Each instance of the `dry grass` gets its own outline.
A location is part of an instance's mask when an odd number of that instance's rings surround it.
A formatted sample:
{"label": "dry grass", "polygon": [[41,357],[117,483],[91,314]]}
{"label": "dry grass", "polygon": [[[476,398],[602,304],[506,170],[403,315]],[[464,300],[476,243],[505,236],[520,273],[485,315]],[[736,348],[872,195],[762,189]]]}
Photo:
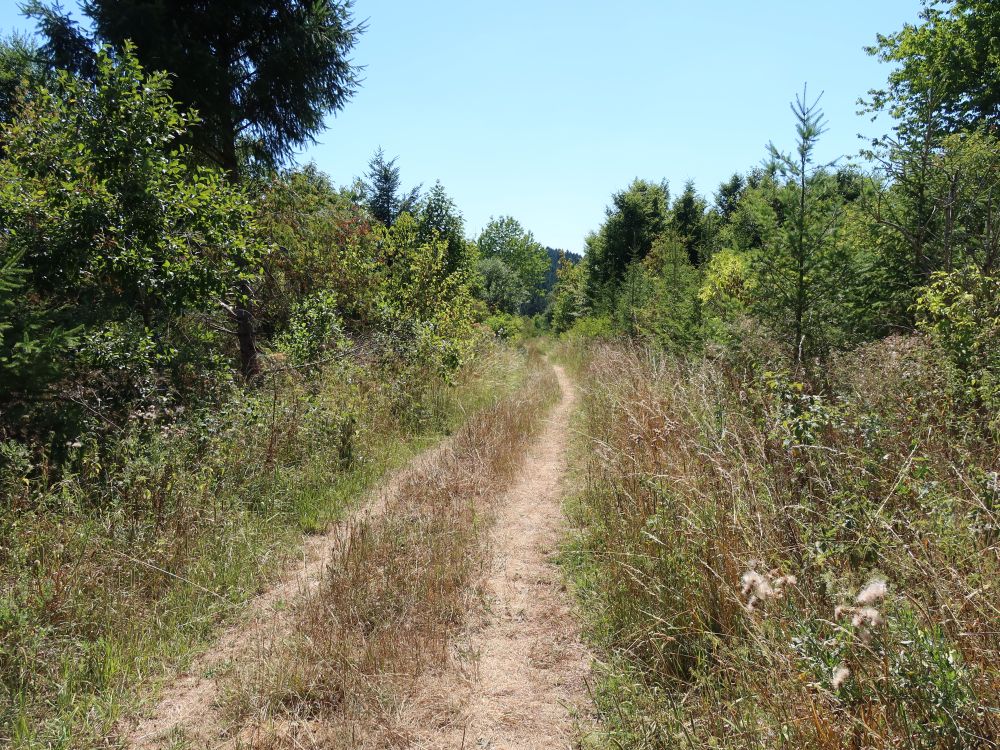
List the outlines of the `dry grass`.
{"label": "dry grass", "polygon": [[609,747],[660,748],[997,748],[1000,729],[1000,549],[998,543],[998,442],[958,403],[947,370],[919,339],[892,339],[840,358],[821,385],[810,386],[720,361],[681,362],[653,353],[606,346],[592,350],[583,374],[586,397],[586,478],[574,511],[581,533],[567,557],[589,616],[589,631],[606,661],[598,691]]}
{"label": "dry grass", "polygon": [[235,671],[229,685],[226,706],[231,719],[239,726],[236,745],[251,748],[354,747],[404,744],[394,727],[393,716],[424,669],[445,659],[447,640],[478,601],[475,583],[483,570],[490,506],[520,464],[525,448],[559,391],[551,369],[537,361],[527,380],[515,394],[501,398],[463,426],[444,449],[406,473],[382,512],[360,520],[346,537],[318,590],[296,606],[292,638]]}

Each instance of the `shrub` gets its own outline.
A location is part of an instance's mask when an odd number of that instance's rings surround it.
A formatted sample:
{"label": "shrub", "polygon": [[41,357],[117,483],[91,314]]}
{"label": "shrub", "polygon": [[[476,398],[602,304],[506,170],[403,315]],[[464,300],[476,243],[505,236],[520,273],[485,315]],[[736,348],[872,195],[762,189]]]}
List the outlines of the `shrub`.
{"label": "shrub", "polygon": [[296,367],[307,367],[314,370],[318,368],[325,353],[331,350],[344,349],[347,345],[336,299],[332,292],[327,291],[311,295],[297,302],[292,309],[286,332],[278,339],[277,344],[280,350],[287,354],[290,361]]}
{"label": "shrub", "polygon": [[93,82],[61,72],[50,89],[33,90],[22,99],[13,121],[0,125],[0,223],[5,239],[0,250],[0,307],[12,314],[0,336],[0,368],[12,377],[3,394],[4,430],[54,431],[72,438],[83,428],[102,429],[119,422],[133,406],[128,399],[159,391],[184,391],[195,387],[183,357],[202,359],[219,350],[214,334],[222,308],[236,297],[240,280],[253,271],[261,254],[248,201],[217,172],[191,165],[181,139],[197,119],[178,112],[170,98],[167,74],[144,75],[129,47],[123,53],[100,52]]}
{"label": "shrub", "polygon": [[971,401],[981,406],[992,418],[996,430],[995,414],[1000,403],[1000,278],[982,274],[972,269],[963,269],[955,272],[937,274],[918,299],[917,306],[919,325],[943,350],[951,361],[963,374],[968,395]]}

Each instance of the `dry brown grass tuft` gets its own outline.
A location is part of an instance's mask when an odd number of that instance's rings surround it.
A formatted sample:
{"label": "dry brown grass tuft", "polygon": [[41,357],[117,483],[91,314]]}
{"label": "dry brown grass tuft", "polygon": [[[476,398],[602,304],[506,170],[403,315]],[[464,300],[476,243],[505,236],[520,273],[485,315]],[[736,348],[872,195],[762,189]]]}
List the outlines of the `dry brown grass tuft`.
{"label": "dry brown grass tuft", "polygon": [[446,641],[477,602],[474,583],[483,569],[485,536],[491,505],[520,463],[525,447],[559,391],[552,369],[537,363],[524,385],[516,394],[500,399],[461,428],[446,447],[406,473],[380,511],[359,520],[345,537],[319,589],[296,606],[292,638],[238,668],[228,686],[225,708],[239,730],[238,745],[251,748],[358,747],[403,743],[405,738],[394,735],[392,717],[422,671],[446,659]]}
{"label": "dry brown grass tuft", "polygon": [[571,560],[591,619],[590,632],[608,662],[598,696],[613,747],[837,748],[996,748],[1000,731],[1000,549],[997,545],[997,442],[952,400],[947,374],[920,340],[891,339],[839,360],[822,386],[795,383],[779,374],[743,372],[720,361],[682,362],[654,353],[604,345],[592,351],[584,376],[588,457],[586,483],[576,514],[582,532]]}

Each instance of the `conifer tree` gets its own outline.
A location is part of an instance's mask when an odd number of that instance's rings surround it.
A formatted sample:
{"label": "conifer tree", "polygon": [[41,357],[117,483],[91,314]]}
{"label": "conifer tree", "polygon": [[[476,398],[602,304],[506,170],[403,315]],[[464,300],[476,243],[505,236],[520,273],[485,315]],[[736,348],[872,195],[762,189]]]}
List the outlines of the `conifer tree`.
{"label": "conifer tree", "polygon": [[369,161],[368,173],[362,182],[365,202],[373,217],[387,227],[391,227],[402,213],[412,213],[418,204],[420,187],[416,187],[407,192],[403,192],[399,168],[396,163],[398,156],[386,161],[384,150],[380,147]]}
{"label": "conifer tree", "polygon": [[757,311],[788,347],[796,365],[802,365],[806,358],[823,352],[831,340],[831,321],[837,306],[837,297],[843,290],[843,275],[849,267],[849,261],[840,251],[838,233],[842,210],[836,179],[827,172],[834,164],[817,164],[815,158],[816,146],[826,127],[818,98],[809,104],[806,90],[791,106],[796,120],[797,146],[794,153],[788,155],[769,143],[770,160],[778,175],[785,178],[784,184],[775,184],[776,196],[756,195],[751,207],[762,230],[763,247],[756,253],[755,264],[759,281]]}

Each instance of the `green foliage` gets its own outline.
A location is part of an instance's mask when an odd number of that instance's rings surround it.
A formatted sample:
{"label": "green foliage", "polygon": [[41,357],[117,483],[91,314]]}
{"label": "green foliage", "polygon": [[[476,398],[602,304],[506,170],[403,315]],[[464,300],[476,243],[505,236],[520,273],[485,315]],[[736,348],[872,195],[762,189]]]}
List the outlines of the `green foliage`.
{"label": "green foliage", "polygon": [[869,92],[869,109],[887,111],[900,122],[902,129],[916,128],[932,119],[935,129],[952,132],[989,123],[1000,114],[1000,75],[996,64],[1000,56],[1000,12],[990,0],[924,0],[920,24],[906,24],[900,32],[878,36],[877,43],[867,51],[882,62],[893,64],[886,88]]}
{"label": "green foliage", "polygon": [[586,311],[586,266],[579,262],[575,263],[563,254],[559,261],[556,281],[554,286],[550,310],[552,330],[557,334],[565,332],[574,326],[576,322]]}
{"label": "green foliage", "polygon": [[490,330],[495,337],[502,340],[514,339],[522,333],[526,326],[526,319],[516,314],[504,313],[501,312],[487,317],[483,322]]}
{"label": "green foliage", "polygon": [[396,335],[407,329],[406,338],[413,342],[415,364],[429,366],[444,374],[453,372],[471,356],[475,339],[473,324],[475,309],[472,294],[472,274],[470,269],[449,270],[449,244],[444,238],[422,243],[419,223],[408,214],[403,214],[385,234],[381,244],[381,256],[385,271],[379,302],[383,324],[396,329]]}
{"label": "green foliage", "polygon": [[585,316],[577,319],[575,323],[566,332],[566,338],[580,342],[592,340],[610,340],[616,337],[616,331],[610,318],[606,316]]}
{"label": "green foliage", "polygon": [[0,122],[9,121],[14,115],[20,99],[35,86],[41,85],[47,77],[47,70],[38,62],[39,52],[31,40],[16,35],[6,40],[0,41]]}
{"label": "green foliage", "polygon": [[480,279],[478,295],[491,310],[508,315],[517,315],[527,302],[529,296],[520,276],[499,257],[491,256],[479,259],[478,272]]}
{"label": "green foliage", "polygon": [[606,316],[617,332],[674,349],[688,349],[701,339],[700,303],[697,294],[700,281],[699,266],[711,256],[710,241],[715,234],[714,219],[708,212],[706,203],[689,183],[671,211],[667,186],[636,180],[628,189],[614,195],[604,224],[599,232],[588,237],[586,261],[576,269],[564,268],[554,290],[552,309],[554,330],[569,330],[582,315],[597,313]]}
{"label": "green foliage", "polygon": [[[461,213],[439,183],[423,198],[400,196],[387,227],[374,220],[358,191],[338,190],[314,168],[269,172],[320,129],[323,113],[340,108],[357,83],[346,55],[357,36],[348,2],[159,3],[92,0],[84,4],[99,41],[137,37],[140,47],[100,48],[59,7],[31,6],[48,41],[41,51],[16,41],[0,49],[0,574],[0,746],[103,747],[167,663],[171,668],[259,589],[302,531],[319,531],[400,455],[520,380],[521,367],[508,356],[496,372],[479,372],[466,383],[463,366],[487,355],[482,303],[473,296],[479,248],[465,239]],[[234,321],[241,355],[251,352],[256,378],[234,383]],[[544,274],[549,257],[513,254],[529,272]],[[520,318],[492,322],[505,337],[529,329]]]}
{"label": "green foliage", "polygon": [[258,224],[274,249],[266,257],[264,279],[260,282],[257,313],[265,332],[281,332],[288,323],[294,306],[299,300],[330,292],[336,297],[341,315],[359,325],[369,324],[376,315],[381,287],[381,275],[376,234],[372,228],[370,219],[349,193],[335,189],[327,177],[311,166],[274,177],[266,186],[258,210]]}
{"label": "green foliage", "polygon": [[622,334],[677,351],[692,349],[701,338],[699,293],[700,273],[691,263],[685,242],[671,230],[659,236],[645,261],[630,264],[618,286],[610,319],[616,330]]}
{"label": "green foliage", "polygon": [[997,214],[996,197],[1000,184],[1000,141],[992,129],[983,129],[948,136],[943,139],[940,152],[934,156],[929,190],[934,197],[934,208],[942,217],[940,229],[934,240],[939,260],[938,267],[946,272],[966,265],[986,275],[1000,271],[1000,230],[996,227]]}
{"label": "green foliage", "polygon": [[651,337],[665,348],[676,351],[688,351],[696,348],[702,336],[701,323],[702,316],[699,294],[701,275],[691,259],[692,247],[689,242],[690,237],[679,237],[671,232],[666,232],[655,243],[644,264],[652,276],[653,300],[646,316],[646,325]]}
{"label": "green foliage", "polygon": [[242,164],[271,166],[287,161],[298,147],[308,144],[324,126],[324,116],[341,109],[358,87],[357,69],[348,57],[364,28],[353,20],[351,0],[223,0],[214,2],[152,3],[145,0],[83,0],[82,10],[91,20],[97,41],[121,47],[131,40],[142,65],[148,69],[170,71],[174,95],[184,106],[196,109],[205,126],[188,133],[198,153],[234,175],[240,174]]}
{"label": "green foliage", "polygon": [[588,238],[588,297],[595,308],[608,309],[612,306],[618,285],[624,278],[629,264],[642,261],[652,249],[654,241],[667,226],[669,218],[669,191],[665,182],[656,184],[637,179],[625,190],[612,195],[612,203],[607,209],[607,219],[598,234]]}
{"label": "green foliage", "polygon": [[479,252],[482,258],[499,258],[520,279],[521,285],[526,292],[529,300],[533,299],[539,295],[549,267],[549,258],[546,249],[536,241],[532,233],[524,229],[521,224],[511,217],[503,216],[498,219],[492,219],[482,231],[477,241]]}
{"label": "green foliage", "polygon": [[974,402],[982,406],[996,429],[996,415],[1000,400],[1000,280],[995,276],[986,276],[972,269],[964,269],[956,272],[937,274],[918,300],[916,308],[920,327],[940,346],[963,375],[968,393]]}
{"label": "green foliage", "polygon": [[720,185],[716,195],[715,203],[715,207],[722,219],[728,221],[732,216],[736,210],[743,192],[747,185],[746,181],[742,175],[736,173],[728,180]]}
{"label": "green foliage", "polygon": [[642,262],[633,262],[626,267],[624,275],[618,284],[610,317],[616,330],[629,337],[636,338],[649,333],[648,317],[652,311],[655,289],[652,276]]}
{"label": "green foliage", "polygon": [[53,325],[44,311],[39,311],[31,304],[32,298],[26,287],[27,270],[21,264],[21,255],[10,253],[5,243],[0,251],[0,351],[0,372],[7,391],[1,398],[10,399],[14,393],[30,393],[41,384],[52,382],[62,374],[64,359],[77,343],[76,336],[78,329],[68,329]]}
{"label": "green foliage", "polygon": [[297,302],[291,314],[286,330],[276,341],[278,348],[287,355],[291,364],[296,367],[307,367],[314,370],[318,370],[329,350],[346,347],[343,327],[336,298],[331,291],[324,291],[304,298]]}
{"label": "green foliage", "polygon": [[698,294],[705,323],[706,336],[716,341],[728,342],[732,337],[731,325],[748,314],[756,292],[757,280],[753,273],[749,254],[730,248],[716,250],[706,266],[704,276]]}
{"label": "green foliage", "polygon": [[[3,361],[22,370],[21,388],[4,393],[9,416],[38,404],[40,396],[61,398],[71,394],[54,386],[64,377],[86,378],[86,399],[101,399],[107,410],[126,406],[129,396],[154,390],[153,384],[123,383],[120,376],[136,370],[172,391],[192,390],[208,372],[185,366],[185,357],[204,363],[214,334],[206,324],[221,306],[235,301],[238,284],[257,264],[263,249],[254,236],[253,210],[244,196],[211,170],[190,166],[184,148],[176,144],[194,120],[174,108],[166,74],[145,76],[129,49],[121,55],[102,50],[95,59],[96,77],[92,83],[61,72],[51,89],[38,89],[22,101],[15,119],[0,128],[3,157],[0,161],[0,219],[7,237],[2,249],[8,295],[34,300],[28,308],[18,305],[4,338]],[[72,430],[73,410],[62,408],[51,414]],[[144,351],[150,368],[137,361]],[[65,354],[74,341],[72,358]],[[101,419],[115,421],[110,412]]]}
{"label": "green foliage", "polygon": [[914,304],[922,288],[938,271],[949,272],[968,262],[977,263],[983,272],[992,273],[997,261],[993,241],[986,226],[993,226],[996,144],[991,131],[1000,101],[1000,78],[996,75],[997,39],[1000,17],[993,3],[960,0],[941,3],[925,1],[920,23],[907,25],[897,33],[880,37],[868,53],[893,66],[884,89],[871,91],[865,105],[871,113],[889,113],[895,120],[891,133],[875,140],[866,155],[878,164],[879,189],[869,211],[873,226],[865,243],[876,251],[868,274],[868,298],[883,311],[885,323],[896,328],[912,327]]}
{"label": "green foliage", "polygon": [[44,42],[37,57],[50,70],[64,70],[76,75],[92,78],[96,69],[96,57],[93,42],[87,35],[78,22],[65,12],[59,2],[50,3],[45,0],[26,0],[18,6],[23,14],[35,20],[40,34]]}

